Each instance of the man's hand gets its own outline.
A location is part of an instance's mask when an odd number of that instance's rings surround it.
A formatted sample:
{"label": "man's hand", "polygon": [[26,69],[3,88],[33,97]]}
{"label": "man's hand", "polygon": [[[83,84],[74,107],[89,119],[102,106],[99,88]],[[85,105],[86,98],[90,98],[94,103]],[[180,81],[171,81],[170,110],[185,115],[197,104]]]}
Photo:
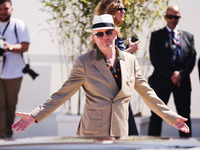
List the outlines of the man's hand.
{"label": "man's hand", "polygon": [[9,50],[10,44],[8,42],[4,41],[4,50],[7,51]]}
{"label": "man's hand", "polygon": [[185,121],[189,120],[187,119],[182,117],[177,119],[176,119],[174,123],[173,122],[173,126],[183,132],[187,133],[191,132],[190,131],[189,127],[185,124]]}
{"label": "man's hand", "polygon": [[129,39],[128,49],[127,47],[126,52],[133,53],[137,51],[139,47],[140,41],[141,40],[139,40],[135,42],[131,42],[131,39]]}
{"label": "man's hand", "polygon": [[18,121],[16,122],[12,125],[12,130],[15,130],[16,128],[16,131],[20,131],[21,129],[21,132],[25,130],[27,128],[34,122],[35,122],[36,119],[34,117],[33,118],[31,114],[27,113],[17,113],[16,111],[16,115],[23,117]]}
{"label": "man's hand", "polygon": [[180,83],[182,79],[182,78],[179,71],[174,71],[172,76],[171,79],[174,85],[177,85],[175,86],[180,87]]}

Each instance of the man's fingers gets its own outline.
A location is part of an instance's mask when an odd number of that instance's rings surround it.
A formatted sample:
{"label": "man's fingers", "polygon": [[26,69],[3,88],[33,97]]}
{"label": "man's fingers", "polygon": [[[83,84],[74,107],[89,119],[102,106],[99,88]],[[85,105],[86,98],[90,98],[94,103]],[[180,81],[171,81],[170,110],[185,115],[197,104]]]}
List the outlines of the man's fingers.
{"label": "man's fingers", "polygon": [[20,123],[20,121],[15,122],[12,126],[13,131]]}
{"label": "man's fingers", "polygon": [[23,118],[24,114],[25,113],[16,112],[15,114],[19,116],[22,116]]}
{"label": "man's fingers", "polygon": [[189,131],[190,133],[189,128],[185,127],[183,127],[179,129],[182,130],[180,131],[187,133],[189,133]]}
{"label": "man's fingers", "polygon": [[21,126],[17,126],[15,131],[17,132],[21,130],[22,127]]}
{"label": "man's fingers", "polygon": [[181,118],[180,119],[185,122],[186,121],[188,121],[188,119],[183,117]]}
{"label": "man's fingers", "polygon": [[21,128],[21,132],[23,132],[27,127],[26,126],[22,126]]}
{"label": "man's fingers", "polygon": [[188,120],[187,118],[181,117],[177,119],[176,119],[173,125],[174,127],[182,131],[182,132],[189,133],[190,131],[190,130],[186,123],[184,122]]}
{"label": "man's fingers", "polygon": [[182,132],[189,133],[190,131],[189,127],[184,123],[183,125],[176,123],[178,124],[174,124],[173,126],[178,129],[182,131]]}
{"label": "man's fingers", "polygon": [[12,125],[12,129],[17,131],[21,131],[21,132],[25,130],[27,127],[27,126],[22,123],[19,121],[17,122]]}

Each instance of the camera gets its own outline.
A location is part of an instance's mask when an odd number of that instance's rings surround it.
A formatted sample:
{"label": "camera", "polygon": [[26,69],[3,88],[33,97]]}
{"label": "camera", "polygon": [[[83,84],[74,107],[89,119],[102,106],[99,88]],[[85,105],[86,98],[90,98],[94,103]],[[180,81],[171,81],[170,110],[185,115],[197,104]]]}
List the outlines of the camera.
{"label": "camera", "polygon": [[[131,38],[131,42],[133,42],[133,43],[139,40],[137,37],[133,36]],[[128,44],[126,48],[130,47],[129,46]]]}
{"label": "camera", "polygon": [[4,50],[4,40],[5,40],[0,34],[0,56],[2,56],[3,55],[5,51]]}
{"label": "camera", "polygon": [[30,70],[30,65],[28,64],[26,64],[22,71],[23,73],[27,73],[31,76],[33,80],[38,76],[40,75],[38,74],[31,69]]}
{"label": "camera", "polygon": [[131,37],[131,42],[135,42],[138,41],[138,38],[134,36]]}

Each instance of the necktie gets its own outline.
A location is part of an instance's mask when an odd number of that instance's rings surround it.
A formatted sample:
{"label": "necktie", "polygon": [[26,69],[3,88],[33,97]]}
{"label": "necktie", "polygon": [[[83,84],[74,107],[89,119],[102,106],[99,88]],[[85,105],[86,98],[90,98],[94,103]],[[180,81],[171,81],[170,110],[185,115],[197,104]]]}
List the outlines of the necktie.
{"label": "necktie", "polygon": [[171,34],[172,39],[174,39],[174,31],[172,29]]}
{"label": "necktie", "polygon": [[173,59],[174,63],[179,63],[181,58],[181,56],[180,43],[179,38],[175,38],[174,31],[171,31],[171,37],[172,49],[174,54]]}

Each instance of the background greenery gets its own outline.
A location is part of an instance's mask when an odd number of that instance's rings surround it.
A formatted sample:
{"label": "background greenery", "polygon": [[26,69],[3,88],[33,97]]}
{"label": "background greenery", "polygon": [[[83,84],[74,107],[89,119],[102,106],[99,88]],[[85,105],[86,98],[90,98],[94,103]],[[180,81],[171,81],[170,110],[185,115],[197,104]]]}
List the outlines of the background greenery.
{"label": "background greenery", "polygon": [[[91,35],[84,31],[91,27],[95,8],[100,0],[41,0],[42,5],[44,6],[41,11],[48,13],[51,17],[47,21],[49,25],[49,29],[50,36],[54,41],[56,40],[59,44],[59,48],[61,65],[63,74],[62,79],[65,80],[69,73],[71,69],[74,58],[92,49],[90,45],[91,43]],[[149,36],[152,30],[156,29],[161,26],[163,26],[163,22],[162,19],[169,1],[170,0],[124,0],[124,4],[127,9],[125,16],[125,21],[123,25],[121,30],[125,39],[130,38],[133,34],[137,36],[141,39],[143,43],[141,47],[140,52],[142,51],[141,55],[144,59],[140,62],[140,65],[144,65],[146,60],[148,57],[148,46]],[[78,100],[78,107],[77,114],[81,114],[81,98],[83,93],[79,89]],[[137,108],[133,108],[136,110],[136,113],[140,112],[142,106],[138,96],[138,101]],[[67,106],[67,113],[70,114],[71,112],[71,100]],[[144,75],[148,73],[148,66],[141,69]],[[128,39],[124,42],[127,43]]]}

